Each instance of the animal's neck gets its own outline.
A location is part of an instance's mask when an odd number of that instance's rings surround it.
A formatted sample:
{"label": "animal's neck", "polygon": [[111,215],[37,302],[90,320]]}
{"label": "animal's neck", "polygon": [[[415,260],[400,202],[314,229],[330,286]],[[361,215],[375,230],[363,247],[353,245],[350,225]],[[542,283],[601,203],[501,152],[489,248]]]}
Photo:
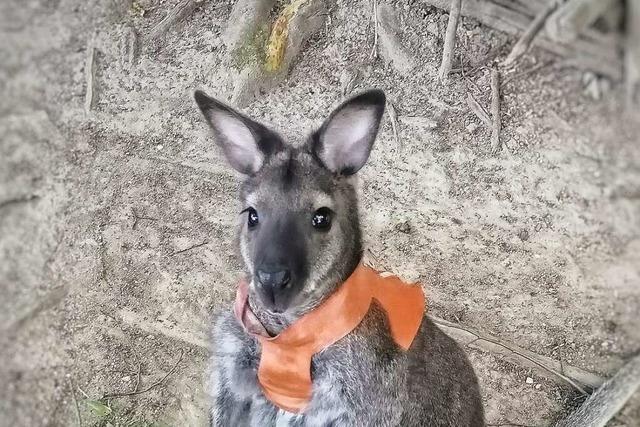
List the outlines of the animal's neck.
{"label": "animal's neck", "polygon": [[352,258],[350,262],[343,264],[341,269],[338,265],[318,281],[315,288],[324,290],[308,297],[308,301],[297,309],[282,313],[272,313],[265,309],[254,295],[250,294],[248,300],[249,306],[253,312],[271,336],[277,335],[300,318],[318,306],[327,298],[343,283],[344,283],[357,267],[362,255],[359,251]]}

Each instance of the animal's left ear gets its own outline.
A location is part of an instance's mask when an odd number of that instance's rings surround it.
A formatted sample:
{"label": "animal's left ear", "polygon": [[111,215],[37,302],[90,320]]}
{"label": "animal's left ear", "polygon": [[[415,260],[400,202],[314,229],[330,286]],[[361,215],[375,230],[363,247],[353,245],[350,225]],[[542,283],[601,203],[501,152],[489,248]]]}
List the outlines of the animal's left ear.
{"label": "animal's left ear", "polygon": [[335,173],[346,175],[354,174],[363,167],[368,158],[377,134],[380,122],[385,106],[385,94],[380,90],[368,90],[344,102],[332,112],[312,138],[311,145],[311,150],[327,169]]}

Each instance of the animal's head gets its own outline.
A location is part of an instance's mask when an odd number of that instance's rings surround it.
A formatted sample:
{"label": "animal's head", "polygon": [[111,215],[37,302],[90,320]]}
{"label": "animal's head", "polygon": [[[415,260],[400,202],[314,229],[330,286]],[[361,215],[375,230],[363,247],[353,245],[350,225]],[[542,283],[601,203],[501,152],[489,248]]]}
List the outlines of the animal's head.
{"label": "animal's head", "polygon": [[385,106],[385,97],[383,91],[371,90],[349,99],[334,110],[318,130],[312,133],[303,147],[294,147],[284,142],[279,134],[198,90],[195,94],[195,100],[212,129],[216,143],[220,146],[231,166],[245,176],[240,195],[242,206],[239,236],[240,251],[252,279],[250,290],[267,310],[273,313],[282,313],[315,305],[352,271],[361,257],[361,242],[356,193],[352,178],[365,164],[371,151]]}

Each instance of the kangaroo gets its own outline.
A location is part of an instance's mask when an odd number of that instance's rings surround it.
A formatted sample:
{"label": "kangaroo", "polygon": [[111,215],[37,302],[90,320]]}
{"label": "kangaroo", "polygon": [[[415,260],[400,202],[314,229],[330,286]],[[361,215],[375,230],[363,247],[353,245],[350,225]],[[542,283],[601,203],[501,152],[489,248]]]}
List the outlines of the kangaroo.
{"label": "kangaroo", "polygon": [[[368,160],[385,107],[385,94],[378,90],[369,90],[345,101],[298,147],[286,143],[278,133],[200,91],[195,91],[195,100],[213,132],[215,141],[232,167],[245,176],[240,192],[241,213],[238,228],[239,249],[247,271],[246,301],[257,322],[269,336],[277,336],[333,296],[361,263],[363,251],[355,181],[355,176]],[[357,327],[338,341],[314,355],[311,360],[312,395],[303,412],[293,413],[279,408],[266,397],[258,378],[262,346],[229,309],[217,314],[212,331],[212,357],[210,372],[211,426],[484,426],[484,414],[477,378],[463,350],[425,315],[408,350],[401,349],[390,335],[390,325],[383,309],[374,303]],[[580,409],[556,425],[564,427],[602,427],[623,405],[640,383],[640,355],[594,394]]]}

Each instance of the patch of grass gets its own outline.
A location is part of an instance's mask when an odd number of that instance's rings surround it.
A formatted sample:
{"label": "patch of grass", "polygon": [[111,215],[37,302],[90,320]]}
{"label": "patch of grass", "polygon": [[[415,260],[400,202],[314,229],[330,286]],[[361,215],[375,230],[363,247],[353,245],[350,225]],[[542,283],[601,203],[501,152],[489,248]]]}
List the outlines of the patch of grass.
{"label": "patch of grass", "polygon": [[92,413],[94,415],[99,418],[104,418],[108,416],[112,413],[112,409],[110,407],[98,400],[85,400],[85,403]]}
{"label": "patch of grass", "polygon": [[96,427],[174,427],[163,421],[154,420],[150,420],[143,416],[130,413],[131,409],[119,407],[114,401],[108,402],[98,400],[87,399],[82,402],[84,407],[82,419],[87,422],[84,425]]}
{"label": "patch of grass", "polygon": [[145,7],[138,2],[139,1],[134,0],[131,4],[129,11],[131,15],[140,17],[144,17],[146,11]]}

